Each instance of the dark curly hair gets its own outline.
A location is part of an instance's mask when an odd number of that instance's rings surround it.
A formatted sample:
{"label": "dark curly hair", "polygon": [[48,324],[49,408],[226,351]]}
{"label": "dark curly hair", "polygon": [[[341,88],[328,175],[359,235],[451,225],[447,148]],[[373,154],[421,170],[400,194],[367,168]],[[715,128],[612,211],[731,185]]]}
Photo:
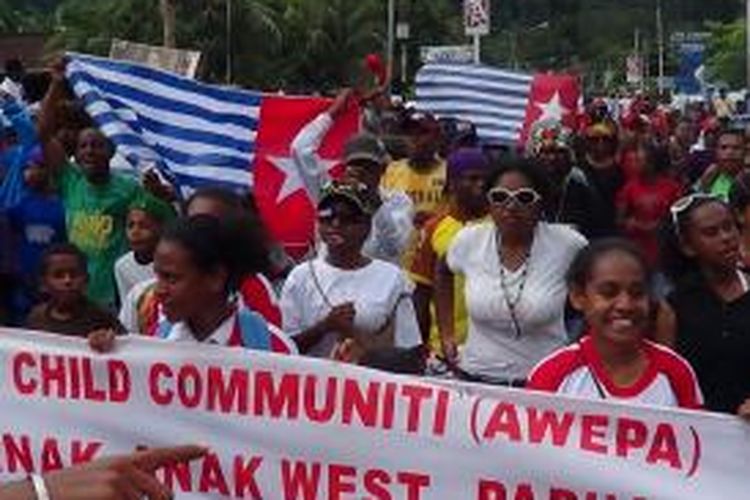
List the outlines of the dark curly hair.
{"label": "dark curly hair", "polygon": [[542,207],[546,210],[550,195],[550,183],[548,174],[535,159],[530,158],[514,157],[507,156],[499,159],[486,178],[485,189],[485,194],[494,187],[503,176],[510,173],[518,173],[525,177],[530,183],[532,188],[539,193],[542,199]]}
{"label": "dark curly hair", "polygon": [[178,218],[166,228],[161,240],[177,243],[187,250],[195,266],[202,271],[211,272],[220,267],[226,268],[228,278],[225,287],[227,293],[233,293],[238,289],[245,278],[251,275],[265,271],[269,266],[269,257],[265,247],[262,243],[262,235],[257,226],[249,223],[244,217],[232,215],[219,219],[206,215]]}

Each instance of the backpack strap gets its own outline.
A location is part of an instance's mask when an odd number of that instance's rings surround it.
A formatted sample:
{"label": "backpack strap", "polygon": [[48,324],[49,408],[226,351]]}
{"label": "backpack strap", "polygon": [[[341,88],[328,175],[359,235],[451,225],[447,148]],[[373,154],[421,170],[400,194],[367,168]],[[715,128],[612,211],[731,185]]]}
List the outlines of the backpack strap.
{"label": "backpack strap", "polygon": [[[241,339],[242,346],[249,349],[267,351],[271,351],[271,333],[266,322],[261,316],[245,307],[239,307],[237,313],[237,318]],[[173,326],[164,316],[158,322],[155,333],[155,337],[162,339],[166,339],[169,335]]]}
{"label": "backpack strap", "polygon": [[245,307],[239,307],[237,315],[242,344],[244,348],[266,351],[271,351],[271,333],[265,320],[258,314]]}
{"label": "backpack strap", "polygon": [[172,323],[167,320],[166,317],[163,317],[158,320],[155,333],[155,337],[161,339],[167,339],[170,333],[173,326]]}

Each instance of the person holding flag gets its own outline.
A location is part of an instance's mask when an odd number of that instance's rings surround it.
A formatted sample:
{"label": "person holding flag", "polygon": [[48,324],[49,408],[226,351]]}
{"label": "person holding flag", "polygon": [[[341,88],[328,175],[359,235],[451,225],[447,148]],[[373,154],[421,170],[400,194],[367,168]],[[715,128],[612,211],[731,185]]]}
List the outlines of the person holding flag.
{"label": "person holding flag", "polygon": [[[350,138],[344,146],[344,177],[363,184],[380,198],[381,202],[372,218],[372,230],[362,249],[367,256],[398,264],[409,242],[413,229],[414,206],[411,200],[403,191],[379,187],[389,161],[389,156],[384,145],[377,137],[365,133]],[[318,202],[321,188],[331,179],[317,153],[318,148],[338,117],[342,115],[355,98],[355,92],[351,89],[344,89],[337,96],[329,108],[305,126],[296,136],[291,145],[292,154],[308,193],[314,204]]]}
{"label": "person holding flag", "polygon": [[56,137],[55,110],[56,105],[65,95],[64,60],[52,67],[52,82],[42,104],[38,124],[38,135],[43,148],[46,168],[55,174],[66,213],[66,223],[69,240],[81,249],[88,257],[90,278],[88,295],[100,305],[114,309],[116,302],[116,291],[113,269],[118,258],[127,252],[127,245],[125,225],[128,209],[134,201],[144,194],[146,188],[155,195],[164,196],[164,190],[155,174],[145,175],[142,187],[132,179],[111,172],[110,163],[115,151],[112,143],[100,130],[93,128],[83,129],[79,134],[74,162],[70,161],[62,145]]}

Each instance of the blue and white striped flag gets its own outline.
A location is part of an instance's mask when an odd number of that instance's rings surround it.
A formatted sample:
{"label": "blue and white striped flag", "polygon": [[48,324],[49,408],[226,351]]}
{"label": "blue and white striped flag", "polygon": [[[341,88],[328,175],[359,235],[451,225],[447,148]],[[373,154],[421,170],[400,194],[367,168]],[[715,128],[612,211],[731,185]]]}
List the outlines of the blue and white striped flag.
{"label": "blue and white striped flag", "polygon": [[134,63],[78,54],[69,54],[70,60],[67,66],[67,77],[77,97],[83,100],[85,108],[99,127],[115,144],[118,154],[136,173],[154,167],[183,187],[195,187],[207,184],[219,184],[237,190],[248,190],[252,184],[252,170],[262,97],[261,93],[213,86],[170,73]]}
{"label": "blue and white striped flag", "polygon": [[503,70],[484,65],[464,64],[428,64],[419,70],[416,77],[417,108],[431,113],[439,117],[449,117],[472,122],[476,126],[479,138],[486,143],[517,144],[525,123],[528,103],[534,78],[533,75]]}

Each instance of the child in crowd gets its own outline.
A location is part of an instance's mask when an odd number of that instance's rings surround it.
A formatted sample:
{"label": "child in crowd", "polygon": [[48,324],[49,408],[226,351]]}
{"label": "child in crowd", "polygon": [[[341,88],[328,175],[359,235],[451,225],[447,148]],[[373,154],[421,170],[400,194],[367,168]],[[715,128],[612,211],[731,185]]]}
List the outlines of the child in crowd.
{"label": "child in crowd", "polygon": [[89,268],[88,296],[102,306],[114,310],[117,299],[114,272],[115,263],[127,250],[125,224],[129,205],[147,190],[158,196],[168,196],[157,175],[153,172],[147,172],[142,179],[143,187],[129,177],[111,172],[111,161],[115,152],[114,144],[99,129],[89,128],[80,131],[78,135],[74,161],[70,161],[68,153],[57,136],[59,125],[56,120],[56,108],[66,95],[64,62],[52,67],[52,81],[42,104],[38,118],[38,135],[44,151],[46,168],[54,175],[65,207],[66,225],[69,241],[77,245],[87,257]]}
{"label": "child in crowd", "polygon": [[43,252],[51,244],[65,241],[65,222],[63,205],[52,187],[47,170],[43,166],[44,160],[41,148],[37,147],[31,151],[23,171],[24,193],[18,203],[7,210],[8,218],[18,245],[17,252],[19,263],[19,285],[14,293],[13,306],[16,324],[21,324],[35,301],[33,292],[37,289],[36,278]]}
{"label": "child in crowd", "polygon": [[560,349],[543,360],[532,370],[527,387],[531,389],[594,399],[620,400],[638,404],[697,409],[703,407],[703,397],[695,374],[689,363],[673,351],[646,339],[654,327],[655,302],[650,293],[650,273],[648,263],[639,249],[624,239],[604,239],[593,243],[579,252],[568,271],[569,295],[572,305],[583,313],[588,329],[586,335],[573,345]]}
{"label": "child in crowd", "polygon": [[[206,188],[196,191],[188,200],[185,208],[187,217],[203,215],[212,217],[219,220],[224,220],[230,217],[238,217],[245,220],[245,224],[257,230],[256,245],[265,252],[268,248],[267,237],[257,213],[245,204],[245,200],[233,192],[218,188]],[[156,292],[156,279],[151,279],[139,283],[131,289],[123,301],[119,316],[121,322],[129,332],[153,335],[159,319],[163,315],[162,306]],[[270,282],[261,271],[245,277],[239,288],[239,293],[245,305],[251,310],[257,313],[274,326],[281,326],[281,312],[278,305],[278,299]],[[266,263],[263,267],[263,271],[267,270]]]}
{"label": "child in crowd", "polygon": [[724,129],[719,134],[716,149],[715,163],[706,169],[699,181],[698,186],[702,191],[715,195],[726,201],[734,182],[735,177],[740,174],[744,166],[745,139],[742,130]]}
{"label": "child in crowd", "polygon": [[671,224],[666,229],[663,244],[663,269],[675,284],[667,299],[675,314],[675,348],[692,364],[699,378],[706,401],[705,408],[711,411],[734,413],[750,395],[750,296],[750,276],[740,269],[741,255],[741,237],[732,208],[716,196],[697,193],[678,200],[671,208]]}
{"label": "child in crowd", "polygon": [[682,189],[681,185],[670,173],[670,161],[668,149],[656,145],[640,143],[635,151],[635,166],[633,175],[617,194],[618,219],[622,232],[642,250],[653,269],[657,266],[659,250],[657,229],[665,215],[669,213],[669,208],[680,196]]}
{"label": "child in crowd", "polygon": [[120,304],[124,303],[128,293],[136,284],[154,278],[153,265],[153,256],[164,225],[176,216],[175,212],[169,204],[148,194],[144,193],[131,204],[127,217],[126,226],[126,234],[131,251],[120,258],[115,265],[115,276]]}
{"label": "child in crowd", "polygon": [[34,308],[27,319],[26,328],[73,336],[86,337],[93,332],[104,330],[110,330],[118,334],[124,333],[124,329],[112,314],[98,307],[86,297],[86,289],[88,282],[87,262],[85,255],[76,246],[66,243],[51,245],[42,255],[40,272],[41,290],[47,300]]}
{"label": "child in crowd", "polygon": [[[160,239],[154,254],[154,268],[156,279],[152,290],[159,303],[160,314],[154,318],[154,329],[143,333],[163,340],[209,344],[268,351],[287,354],[297,352],[294,344],[283,332],[246,307],[241,298],[237,297],[238,288],[247,276],[256,273],[267,266],[267,254],[260,240],[260,232],[257,227],[247,224],[247,220],[231,216],[221,219],[206,214],[177,219],[166,228]],[[113,346],[114,334],[93,336],[88,337],[91,347],[99,351],[109,351]]]}

